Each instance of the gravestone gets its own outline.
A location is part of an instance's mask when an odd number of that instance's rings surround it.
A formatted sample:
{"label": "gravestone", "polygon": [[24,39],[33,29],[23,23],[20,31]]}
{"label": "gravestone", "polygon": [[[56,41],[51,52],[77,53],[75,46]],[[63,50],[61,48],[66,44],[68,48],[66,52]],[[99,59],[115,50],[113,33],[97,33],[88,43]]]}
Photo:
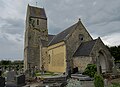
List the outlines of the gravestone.
{"label": "gravestone", "polygon": [[115,75],[119,74],[116,72],[118,72],[116,66],[113,66],[112,69],[114,75]]}
{"label": "gravestone", "polygon": [[17,75],[15,78],[16,85],[20,86],[24,86],[25,84],[25,75]]}
{"label": "gravestone", "polygon": [[115,61],[115,57],[114,59],[112,56],[113,64],[112,70],[114,75],[117,75],[117,68],[114,61]]}
{"label": "gravestone", "polygon": [[7,74],[7,82],[14,82],[15,80],[16,72],[14,71],[9,71]]}
{"label": "gravestone", "polygon": [[0,87],[5,87],[5,78],[1,77],[0,78]]}

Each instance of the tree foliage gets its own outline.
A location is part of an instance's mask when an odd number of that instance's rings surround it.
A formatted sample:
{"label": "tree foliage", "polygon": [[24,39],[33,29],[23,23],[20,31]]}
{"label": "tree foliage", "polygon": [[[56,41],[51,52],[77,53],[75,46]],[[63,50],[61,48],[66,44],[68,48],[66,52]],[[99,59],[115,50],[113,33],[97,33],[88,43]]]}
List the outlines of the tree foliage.
{"label": "tree foliage", "polygon": [[23,61],[18,60],[18,61],[5,60],[1,60],[0,63],[0,65],[23,65]]}
{"label": "tree foliage", "polygon": [[95,74],[94,79],[94,83],[95,87],[104,87],[104,82],[102,76],[98,74]]}
{"label": "tree foliage", "polygon": [[11,61],[9,60],[2,60],[1,62],[0,60],[0,64],[3,65],[10,65],[11,63]]}
{"label": "tree foliage", "polygon": [[111,54],[115,59],[116,61],[119,60],[120,60],[120,44],[119,46],[115,46],[109,47],[107,45],[107,47],[109,50]]}
{"label": "tree foliage", "polygon": [[97,68],[95,64],[88,64],[84,72],[82,73],[85,75],[87,75],[91,77],[95,77],[94,76],[97,71]]}

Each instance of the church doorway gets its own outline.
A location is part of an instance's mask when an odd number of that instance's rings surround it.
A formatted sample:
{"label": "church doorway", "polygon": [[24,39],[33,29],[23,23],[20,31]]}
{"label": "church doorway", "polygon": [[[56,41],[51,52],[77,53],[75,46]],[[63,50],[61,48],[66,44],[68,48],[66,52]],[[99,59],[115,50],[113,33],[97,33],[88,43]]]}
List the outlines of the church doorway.
{"label": "church doorway", "polygon": [[101,72],[103,73],[106,72],[106,58],[104,53],[100,51],[99,54],[98,58],[99,60],[99,64],[101,68]]}

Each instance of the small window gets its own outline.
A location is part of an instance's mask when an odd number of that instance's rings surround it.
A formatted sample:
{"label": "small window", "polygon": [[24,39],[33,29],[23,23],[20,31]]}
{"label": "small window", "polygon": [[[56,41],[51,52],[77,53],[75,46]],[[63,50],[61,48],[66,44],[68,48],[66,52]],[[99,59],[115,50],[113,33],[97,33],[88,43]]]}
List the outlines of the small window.
{"label": "small window", "polygon": [[39,25],[39,20],[37,18],[37,25]]}
{"label": "small window", "polygon": [[50,65],[51,56],[49,54],[49,63]]}
{"label": "small window", "polygon": [[84,39],[84,35],[80,34],[79,37],[79,38],[82,42]]}

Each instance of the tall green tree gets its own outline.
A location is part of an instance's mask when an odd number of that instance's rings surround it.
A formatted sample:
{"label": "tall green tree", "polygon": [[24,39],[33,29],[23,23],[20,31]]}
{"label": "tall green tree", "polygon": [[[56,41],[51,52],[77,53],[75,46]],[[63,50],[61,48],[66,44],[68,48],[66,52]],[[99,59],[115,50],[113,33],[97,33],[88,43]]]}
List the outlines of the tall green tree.
{"label": "tall green tree", "polygon": [[119,60],[120,60],[120,44],[119,46],[115,46],[109,47],[107,45],[107,47],[109,50],[111,54],[115,59],[116,61]]}

